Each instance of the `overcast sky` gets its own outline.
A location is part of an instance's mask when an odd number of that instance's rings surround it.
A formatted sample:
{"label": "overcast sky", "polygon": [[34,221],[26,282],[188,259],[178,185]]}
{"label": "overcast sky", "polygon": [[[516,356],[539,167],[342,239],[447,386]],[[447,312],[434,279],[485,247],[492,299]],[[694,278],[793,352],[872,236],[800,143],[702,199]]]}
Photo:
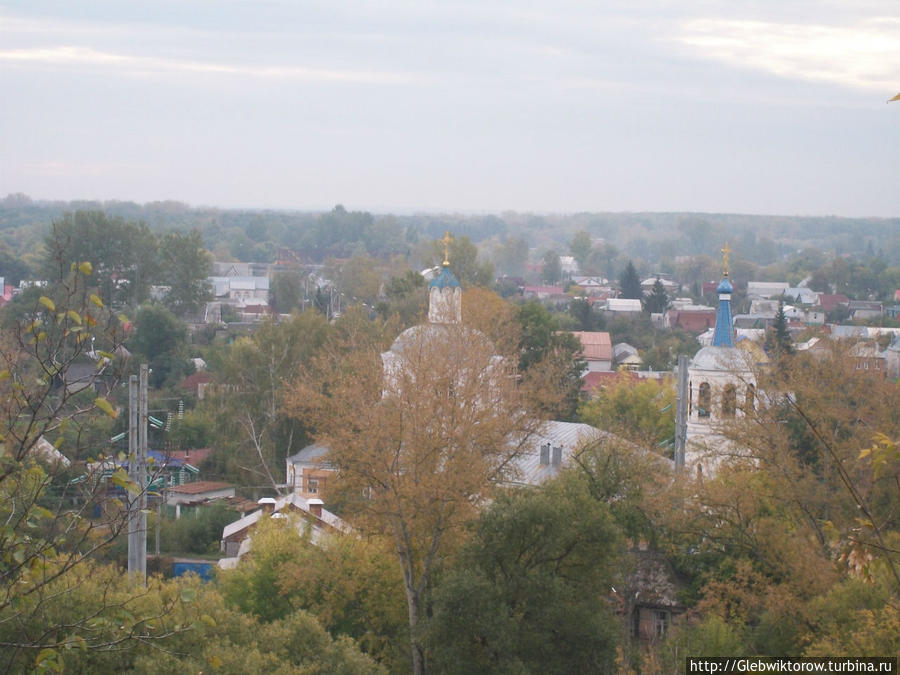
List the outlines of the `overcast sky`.
{"label": "overcast sky", "polygon": [[17,191],[45,199],[183,200],[194,205],[318,209],[341,203],[349,209],[495,211],[683,211],[900,216],[900,103],[885,102],[900,91],[900,2],[896,0],[601,0],[473,1],[123,0],[0,2],[0,196]]}

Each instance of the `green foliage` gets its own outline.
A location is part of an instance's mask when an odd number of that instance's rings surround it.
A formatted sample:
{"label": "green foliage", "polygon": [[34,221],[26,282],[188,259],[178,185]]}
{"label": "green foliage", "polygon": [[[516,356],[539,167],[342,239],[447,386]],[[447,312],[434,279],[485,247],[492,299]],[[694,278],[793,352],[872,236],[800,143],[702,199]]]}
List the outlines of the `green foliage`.
{"label": "green foliage", "polygon": [[583,270],[586,262],[592,250],[592,243],[589,233],[583,230],[581,230],[575,233],[569,244],[570,253],[575,259],[578,265],[579,270]]}
{"label": "green foliage", "polygon": [[480,516],[471,539],[434,594],[434,615],[430,625],[430,665],[446,673],[543,672],[549,673],[610,672],[615,657],[618,627],[609,598],[610,586],[619,582],[615,570],[619,560],[620,536],[605,505],[593,499],[584,480],[568,475],[538,490],[519,489],[504,493]]}
{"label": "green foliage", "polygon": [[[494,280],[494,268],[490,261],[479,259],[478,249],[468,236],[463,235],[453,238],[449,248],[449,254],[450,268],[465,289],[471,286],[491,287]],[[439,240],[435,240],[432,244],[430,260],[432,265],[440,265],[444,259],[444,252],[443,243]]]}
{"label": "green foliage", "polygon": [[656,278],[650,294],[643,298],[643,306],[645,311],[651,313],[660,313],[665,312],[669,305],[669,298],[660,279]]}
{"label": "green foliage", "polygon": [[169,233],[161,241],[159,247],[160,268],[158,282],[169,287],[163,303],[178,317],[197,312],[204,304],[212,298],[212,291],[208,278],[212,271],[212,255],[204,249],[201,235],[198,229],[186,234],[175,232]]}
{"label": "green foliage", "polygon": [[292,610],[291,600],[280,591],[279,582],[286,564],[302,555],[305,548],[310,545],[308,533],[302,537],[298,532],[297,522],[294,518],[276,519],[265,517],[260,520],[253,533],[253,553],[243,558],[237,569],[221,572],[220,584],[224,598],[229,605],[265,621],[271,621],[288,616]]}
{"label": "green foliage", "polygon": [[676,394],[674,384],[670,379],[661,381],[648,379],[636,381],[624,376],[595,394],[593,398],[583,403],[579,408],[579,416],[582,421],[597,427],[654,447],[673,439],[675,427],[675,404]]}
{"label": "green foliage", "polygon": [[135,306],[147,299],[150,286],[158,271],[157,240],[145,224],[136,224],[115,216],[110,217],[101,211],[76,211],[54,221],[46,240],[45,272],[51,280],[62,279],[67,275],[73,262],[89,261],[94,269],[87,280],[100,289],[100,296],[106,304],[118,305],[127,304]]}
{"label": "green foliage", "polygon": [[134,332],[127,345],[134,355],[134,362],[146,362],[152,371],[150,375],[150,385],[156,388],[166,385],[174,384],[190,372],[190,365],[187,356],[187,327],[170,311],[160,304],[145,304],[138,309],[134,321]]}
{"label": "green foliage", "polygon": [[295,309],[299,309],[303,296],[301,285],[301,280],[298,274],[286,271],[275,273],[271,280],[271,303],[274,310],[279,313],[289,313]]}
{"label": "green foliage", "polygon": [[641,281],[633,262],[629,260],[619,279],[620,297],[628,299],[642,299],[642,294]]}
{"label": "green foliage", "polygon": [[223,529],[226,525],[235,521],[239,517],[236,511],[221,502],[206,506],[184,510],[180,519],[163,518],[160,524],[160,550],[167,553],[194,554],[206,554],[218,552]]}
{"label": "green foliage", "polygon": [[333,329],[321,313],[310,310],[280,322],[263,321],[252,337],[240,337],[226,350],[211,356],[210,368],[220,386],[197,407],[198,413],[215,422],[212,439],[217,450],[204,467],[217,476],[241,485],[275,485],[283,481],[284,459],[304,446],[308,438],[305,427],[283,413],[283,399],[285,387],[301,365],[309,362],[333,334]]}
{"label": "green foliage", "polygon": [[[5,667],[13,672],[29,672],[37,665],[73,672],[205,672],[209,670],[226,673],[277,672],[379,673],[384,671],[360,651],[350,638],[332,639],[311,615],[304,612],[291,613],[281,620],[262,624],[252,616],[227,609],[215,586],[195,579],[165,581],[151,577],[146,588],[135,585],[115,567],[86,564],[51,582],[53,592],[44,600],[40,618],[26,623],[6,613],[0,623],[0,643],[35,643],[30,649],[4,649]],[[90,617],[86,624],[77,623],[84,615]],[[47,629],[57,625],[64,627],[58,630]]]}
{"label": "green foliage", "polygon": [[528,258],[528,244],[524,239],[512,237],[508,237],[502,244],[495,249],[494,254],[494,261],[498,272],[506,275],[519,277],[524,275]]}
{"label": "green foliage", "polygon": [[549,250],[544,255],[542,259],[542,271],[541,276],[543,281],[549,284],[556,284],[562,279],[562,271],[559,254],[554,250]]}
{"label": "green foliage", "polygon": [[537,372],[542,368],[555,364],[563,375],[560,385],[565,391],[561,408],[556,411],[559,418],[568,419],[574,417],[581,386],[581,374],[584,368],[584,362],[579,357],[581,350],[581,342],[569,332],[561,330],[557,319],[538,301],[529,301],[519,307],[516,319],[521,326],[519,346],[519,369],[523,374],[533,369]]}

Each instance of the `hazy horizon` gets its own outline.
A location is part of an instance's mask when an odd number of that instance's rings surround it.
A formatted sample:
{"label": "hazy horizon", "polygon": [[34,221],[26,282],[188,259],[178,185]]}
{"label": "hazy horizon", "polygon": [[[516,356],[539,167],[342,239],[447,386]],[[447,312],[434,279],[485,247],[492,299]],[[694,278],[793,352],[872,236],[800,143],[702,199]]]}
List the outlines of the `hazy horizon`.
{"label": "hazy horizon", "polygon": [[634,3],[545,2],[363,2],[353,3],[261,1],[37,2],[0,2],[0,80],[5,100],[0,109],[0,194],[25,193],[37,200],[180,201],[197,208],[324,211],[336,205],[379,213],[486,213],[676,212],[798,216],[900,217],[900,103],[885,103],[900,90],[900,9],[894,1],[729,3],[724,0]]}

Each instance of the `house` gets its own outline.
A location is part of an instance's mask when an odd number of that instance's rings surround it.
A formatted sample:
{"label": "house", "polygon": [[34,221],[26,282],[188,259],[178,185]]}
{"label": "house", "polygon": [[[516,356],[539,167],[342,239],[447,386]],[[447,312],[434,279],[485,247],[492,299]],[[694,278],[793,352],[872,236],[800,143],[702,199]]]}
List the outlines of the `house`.
{"label": "house", "polygon": [[204,481],[197,481],[175,486],[166,491],[166,504],[175,508],[175,518],[181,518],[182,508],[186,506],[194,507],[213,500],[235,497],[235,489],[233,485],[224,482]]}
{"label": "house", "polygon": [[203,400],[207,389],[212,381],[211,375],[205,371],[198,370],[184,379],[181,384],[181,388],[189,391],[196,396],[198,400]]}
{"label": "house", "polygon": [[886,376],[891,379],[896,379],[900,378],[900,334],[895,334],[891,341],[882,353],[885,359]]}
{"label": "house", "polygon": [[817,305],[822,311],[827,312],[833,311],[839,307],[848,307],[850,302],[849,298],[845,295],[841,294],[819,294],[817,301]]}
{"label": "house", "polygon": [[715,325],[716,312],[715,308],[701,305],[694,305],[689,302],[675,303],[665,312],[663,325],[667,328],[674,329],[679,329],[694,333],[702,333]]}
{"label": "house", "polygon": [[538,286],[526,285],[523,289],[523,297],[527,299],[536,299],[558,305],[563,305],[568,303],[572,298],[565,293],[562,287],[558,286]]}
{"label": "house", "polygon": [[624,369],[630,371],[637,371],[642,364],[642,360],[637,349],[631,345],[626,343],[619,343],[613,346],[613,358],[614,364],[617,369]]}
{"label": "house", "polygon": [[852,320],[863,320],[883,317],[884,312],[882,303],[870,301],[850,300],[848,307]]}
{"label": "house", "polygon": [[784,293],[785,298],[797,303],[807,305],[813,305],[817,303],[819,294],[811,289],[804,287],[789,287]]}
{"label": "house", "polygon": [[585,372],[610,371],[612,366],[612,347],[610,334],[606,332],[572,331],[573,335],[578,338],[582,346],[581,357],[587,363]]}
{"label": "house", "polygon": [[679,291],[681,287],[677,282],[673,281],[666,275],[656,275],[644,279],[641,283],[641,287],[645,295],[651,292],[658,278],[668,296],[673,295]]}
{"label": "house", "polygon": [[[322,501],[318,499],[307,499],[293,493],[279,498],[262,498],[258,509],[223,528],[221,549],[227,557],[219,561],[219,567],[228,568],[235,566],[238,560],[249,548],[249,541],[252,531],[261,519],[266,515],[274,517],[278,515],[284,517],[290,513],[295,513],[306,517],[306,521],[312,524],[311,539],[316,544],[326,534],[332,532],[350,532],[351,528],[339,517],[323,508]],[[306,524],[301,520],[298,526],[302,527]]]}
{"label": "house", "polygon": [[768,298],[776,298],[782,296],[789,288],[789,284],[785,282],[775,282],[749,281],[747,287],[747,297],[751,300],[755,298],[761,299]]}
{"label": "house", "polygon": [[882,377],[887,377],[887,357],[879,349],[876,342],[858,342],[850,349],[849,356],[856,370],[863,370]]}
{"label": "house", "polygon": [[268,305],[269,279],[265,276],[212,276],[208,278],[213,288],[215,300],[240,307],[244,307],[248,305]]}
{"label": "house", "polygon": [[212,448],[207,447],[205,448],[188,448],[181,450],[177,450],[171,449],[167,451],[168,457],[194,466],[198,466],[213,452]]}
{"label": "house", "polygon": [[579,291],[589,296],[601,295],[610,291],[609,283],[605,278],[597,276],[573,276],[571,280],[573,285],[577,287]]}
{"label": "house", "polygon": [[642,642],[655,642],[665,638],[672,623],[673,618],[684,613],[686,608],[679,600],[679,595],[682,588],[673,569],[662,553],[653,550],[639,549],[632,551],[634,566],[627,578],[624,591],[626,605],[625,610],[629,623],[631,636]]}
{"label": "house", "polygon": [[328,484],[336,475],[332,467],[327,461],[328,447],[313,443],[286,459],[286,472],[288,488],[294,493],[308,499],[313,498],[326,499]]}
{"label": "house", "polygon": [[605,311],[612,313],[627,314],[640,314],[642,310],[641,300],[637,299],[609,298],[606,304]]}

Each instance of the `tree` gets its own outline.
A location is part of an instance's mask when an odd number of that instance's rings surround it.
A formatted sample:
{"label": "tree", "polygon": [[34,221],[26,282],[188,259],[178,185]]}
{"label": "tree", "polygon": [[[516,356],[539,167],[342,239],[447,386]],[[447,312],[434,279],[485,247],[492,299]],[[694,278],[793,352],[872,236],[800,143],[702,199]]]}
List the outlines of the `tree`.
{"label": "tree", "polygon": [[[452,239],[449,245],[449,258],[451,269],[464,288],[475,286],[489,287],[494,281],[494,268],[490,261],[479,260],[477,247],[468,236],[463,235]],[[445,258],[444,244],[442,240],[433,240],[431,247],[431,265],[439,265]]]}
{"label": "tree", "polygon": [[155,388],[174,383],[188,374],[187,333],[187,326],[164,306],[159,304],[145,304],[140,307],[135,315],[133,335],[129,338],[127,345],[135,354],[137,360],[145,360],[151,368],[150,383]]}
{"label": "tree", "polygon": [[785,314],[783,300],[779,300],[779,304],[772,327],[766,332],[765,349],[777,359],[787,356],[793,353],[792,341]]}
{"label": "tree", "polygon": [[202,237],[198,229],[186,234],[173,232],[166,235],[162,240],[159,247],[160,271],[159,280],[161,284],[170,287],[163,302],[177,317],[196,312],[202,305],[212,298],[211,286],[208,279],[212,271],[212,256],[203,246]]}
{"label": "tree", "polygon": [[636,382],[624,375],[614,383],[605,388],[579,407],[579,417],[584,422],[650,447],[673,440],[675,428],[675,391],[672,381],[643,380]]}
{"label": "tree", "polygon": [[545,673],[612,672],[620,628],[610,598],[610,588],[621,583],[619,569],[622,540],[605,504],[593,498],[584,479],[574,473],[536,489],[520,488],[501,493],[477,521],[473,535],[435,592],[434,615],[429,628],[434,664],[440,672],[457,673],[541,672]]}
{"label": "tree", "polygon": [[72,263],[91,262],[92,271],[88,278],[89,282],[99,288],[99,295],[106,304],[136,306],[148,298],[150,284],[157,274],[157,240],[145,225],[128,222],[119,217],[109,217],[101,211],[75,211],[53,222],[45,243],[45,271],[51,280],[61,280],[67,277]]}
{"label": "tree", "polygon": [[570,253],[575,259],[578,265],[579,269],[582,273],[592,249],[592,244],[590,236],[586,231],[581,230],[576,232],[569,244]]}
{"label": "tree", "polygon": [[267,621],[283,619],[299,609],[310,612],[333,637],[349,636],[358,641],[363,649],[381,662],[408,669],[406,602],[400,578],[396,575],[393,554],[384,539],[338,534],[321,537],[313,544],[303,521],[296,516],[286,519],[263,518],[254,530],[251,549],[235,569],[220,574],[220,585],[227,604]]}
{"label": "tree", "polygon": [[622,298],[631,299],[642,299],[642,293],[641,282],[636,269],[631,260],[629,260],[619,280],[619,285]]}
{"label": "tree", "polygon": [[524,276],[526,265],[528,258],[528,244],[524,239],[512,237],[509,237],[494,251],[494,259],[496,267],[499,273],[511,276]]}
{"label": "tree", "polygon": [[546,371],[555,373],[555,391],[559,396],[552,398],[555,408],[546,412],[558,419],[573,419],[579,398],[582,383],[581,376],[586,364],[580,357],[582,349],[580,341],[570,332],[562,330],[556,318],[538,301],[529,301],[519,307],[517,318],[519,324],[518,365],[521,373]]}
{"label": "tree", "polygon": [[562,271],[559,254],[554,250],[549,250],[544,255],[542,259],[543,263],[542,268],[542,280],[547,283],[552,284],[559,282],[562,276]]}
{"label": "tree", "polygon": [[668,308],[669,302],[668,296],[665,291],[664,286],[658,276],[652,288],[651,292],[647,297],[643,299],[644,311],[651,313],[662,313]]}
{"label": "tree", "polygon": [[281,272],[275,274],[272,278],[271,284],[272,306],[276,312],[286,314],[300,307],[303,295],[300,278],[297,273],[285,272]]}
{"label": "tree", "polygon": [[[111,313],[87,283],[93,271],[89,262],[74,263],[58,285],[41,289],[46,293],[35,298],[26,321],[0,335],[0,521],[3,525],[0,540],[0,649],[3,670],[19,670],[59,661],[61,649],[75,646],[87,653],[125,647],[139,636],[150,642],[169,632],[142,626],[149,616],[137,617],[122,608],[112,596],[113,581],[104,577],[91,586],[92,606],[83,604],[84,580],[92,577],[91,558],[110,545],[128,524],[121,497],[107,495],[108,484],[82,467],[70,469],[69,457],[77,457],[85,449],[63,445],[68,427],[76,420],[98,415],[117,416],[116,403],[90,388],[104,379],[104,389],[114,394],[116,378],[122,367],[115,354],[125,332],[118,314]],[[112,474],[110,483],[122,487],[124,494],[140,493],[143,488],[132,483],[122,469]],[[90,362],[93,374],[79,376],[80,391],[70,386],[73,365]]]}
{"label": "tree", "polygon": [[310,361],[334,333],[323,315],[315,311],[307,311],[282,322],[264,321],[252,337],[239,338],[227,351],[210,362],[216,379],[216,392],[203,401],[203,410],[216,421],[216,442],[218,449],[210,468],[217,474],[245,485],[266,486],[276,491],[283,480],[284,459],[304,446],[308,438],[305,428],[286,415],[283,406],[287,384],[300,366]]}
{"label": "tree", "polygon": [[315,427],[317,439],[329,447],[328,460],[336,469],[349,516],[356,527],[388,536],[396,552],[407,602],[413,672],[425,672],[425,647],[422,627],[435,571],[461,534],[461,527],[489,496],[491,485],[513,472],[512,460],[541,422],[534,410],[553,389],[552,380],[535,381],[531,373],[520,381],[515,376],[515,360],[498,357],[489,339],[463,325],[448,324],[412,328],[401,335],[384,366],[378,355],[381,345],[372,341],[357,342],[355,350],[327,352],[295,382],[289,402],[293,414]]}

